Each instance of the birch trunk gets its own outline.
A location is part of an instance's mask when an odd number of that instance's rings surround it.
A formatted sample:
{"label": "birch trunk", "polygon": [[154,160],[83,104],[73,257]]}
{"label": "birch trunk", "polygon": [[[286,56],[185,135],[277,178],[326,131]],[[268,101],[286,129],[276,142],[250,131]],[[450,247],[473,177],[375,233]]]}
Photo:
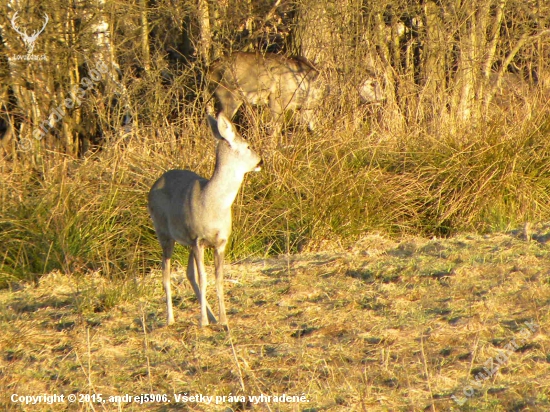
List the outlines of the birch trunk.
{"label": "birch trunk", "polygon": [[212,34],[210,20],[210,8],[207,0],[198,0],[197,16],[199,24],[200,33],[199,46],[199,56],[203,61],[206,66],[208,66],[211,60],[212,38]]}

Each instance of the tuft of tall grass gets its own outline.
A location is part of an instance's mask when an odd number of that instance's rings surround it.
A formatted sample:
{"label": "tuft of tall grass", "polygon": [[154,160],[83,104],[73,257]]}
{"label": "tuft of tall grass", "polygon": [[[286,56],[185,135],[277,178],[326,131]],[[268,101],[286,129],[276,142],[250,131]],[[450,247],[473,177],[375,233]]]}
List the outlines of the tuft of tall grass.
{"label": "tuft of tall grass", "polygon": [[143,268],[145,256],[141,247],[154,237],[146,229],[145,217],[141,212],[144,208],[143,189],[139,189],[139,182],[126,180],[130,170],[120,166],[118,155],[104,153],[77,161],[67,158],[57,158],[54,166],[39,173],[29,166],[25,174],[13,172],[4,175],[3,190],[19,194],[7,199],[0,221],[0,240],[4,249],[0,282],[4,285],[15,279],[35,279],[42,274],[58,269],[66,273],[84,273],[88,271],[98,271],[110,277],[129,272],[139,273]]}

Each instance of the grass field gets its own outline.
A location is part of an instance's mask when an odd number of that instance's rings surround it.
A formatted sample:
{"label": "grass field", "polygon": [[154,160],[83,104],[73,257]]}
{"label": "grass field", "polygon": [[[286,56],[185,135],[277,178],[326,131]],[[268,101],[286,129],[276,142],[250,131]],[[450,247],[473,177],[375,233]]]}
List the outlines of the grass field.
{"label": "grass field", "polygon": [[[346,1],[175,1],[11,2],[1,10],[0,113],[0,411],[170,411],[415,412],[466,411],[499,412],[550,411],[550,42],[550,1]],[[189,252],[177,245],[172,261],[175,324],[168,327],[161,275],[161,250],[146,208],[150,186],[168,169],[189,169],[209,179],[215,167],[215,142],[204,118],[215,106],[208,74],[217,58],[233,51],[254,50],[306,55],[320,71],[313,83],[300,78],[307,72],[290,70],[292,82],[301,81],[287,109],[299,102],[316,117],[313,131],[290,110],[273,119],[267,107],[254,106],[268,94],[272,106],[294,87],[280,80],[281,69],[265,69],[272,89],[261,85],[232,121],[265,162],[261,172],[247,174],[233,205],[233,230],[227,248],[225,292],[229,329],[214,325],[199,329],[199,305],[184,274]],[[52,19],[36,46],[49,60],[11,59],[25,51],[15,18],[29,31],[48,16]],[[357,91],[366,78],[379,82],[384,100],[363,105]],[[206,252],[210,303],[217,312],[211,255]],[[274,136],[275,120],[285,123],[280,136]],[[302,96],[315,95],[326,89],[318,103]]]}
{"label": "grass field", "polygon": [[[327,114],[314,134],[297,125],[286,130],[281,142],[266,136],[264,123],[245,116],[242,131],[266,160],[263,172],[248,174],[236,200],[225,289],[230,329],[198,327],[199,306],[184,277],[187,254],[182,247],[176,247],[174,282],[175,325],[167,327],[160,268],[161,253],[145,204],[150,185],[167,169],[185,168],[210,177],[214,164],[214,141],[204,122],[204,113],[154,127],[142,126],[131,133],[107,140],[100,149],[77,158],[44,146],[0,160],[0,409],[18,411],[101,410],[274,411],[550,411],[550,349],[548,339],[550,288],[550,125],[546,100],[529,118],[513,111],[506,118],[462,130],[393,122],[392,111],[358,107],[351,112]],[[21,404],[25,396],[79,394],[75,402]],[[156,393],[158,402],[139,404],[120,397]],[[209,301],[215,306],[212,284]]]}
{"label": "grass field", "polygon": [[[406,237],[396,241],[372,233],[346,248],[327,244],[318,252],[236,262],[227,267],[226,296],[230,326],[229,333],[216,326],[198,328],[199,305],[186,281],[175,287],[175,326],[166,328],[164,298],[159,267],[146,276],[135,272],[125,280],[111,280],[99,275],[65,275],[55,271],[41,277],[36,283],[21,281],[0,292],[0,381],[2,410],[47,411],[67,410],[310,411],[550,411],[550,344],[547,334],[550,323],[550,226],[538,225],[532,229],[532,241],[525,241],[523,231],[488,235],[460,235],[446,239]],[[12,395],[79,394],[76,403],[22,405],[9,399]],[[111,404],[110,395],[166,394],[169,402]],[[174,278],[184,280],[183,261]],[[209,405],[206,398],[191,400],[190,396],[213,396]],[[283,398],[284,402],[274,402],[283,394],[297,398]],[[210,302],[216,303],[210,286]]]}

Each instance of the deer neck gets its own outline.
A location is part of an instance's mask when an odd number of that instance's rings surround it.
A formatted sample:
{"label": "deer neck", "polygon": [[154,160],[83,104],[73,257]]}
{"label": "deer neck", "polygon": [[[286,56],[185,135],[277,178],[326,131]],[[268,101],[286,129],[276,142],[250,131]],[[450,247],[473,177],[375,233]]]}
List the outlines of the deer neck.
{"label": "deer neck", "polygon": [[204,191],[204,196],[208,201],[209,204],[214,206],[219,210],[230,209],[236,197],[244,178],[244,172],[238,168],[230,164],[225,165],[220,163],[217,163],[213,174]]}

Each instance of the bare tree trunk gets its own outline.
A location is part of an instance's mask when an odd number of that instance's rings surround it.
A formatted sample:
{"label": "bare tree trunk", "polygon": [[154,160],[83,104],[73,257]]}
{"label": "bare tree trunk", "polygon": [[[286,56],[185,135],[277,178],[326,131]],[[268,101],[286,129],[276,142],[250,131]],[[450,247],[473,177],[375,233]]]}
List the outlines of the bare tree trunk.
{"label": "bare tree trunk", "polygon": [[[455,10],[461,10],[453,24],[459,27],[457,47],[459,51],[456,71],[452,85],[454,89],[452,101],[453,117],[456,122],[456,127],[460,128],[464,124],[476,124],[483,116],[483,102],[490,79],[490,70],[493,65],[502,17],[502,10],[506,0],[496,0],[499,2],[494,6],[495,14],[491,25],[489,22],[492,3],[484,0],[470,0],[466,5],[457,2]],[[489,30],[489,38],[486,37]]]}
{"label": "bare tree trunk", "polygon": [[[17,130],[13,131],[23,143],[20,148],[26,151],[39,146],[33,138],[33,132],[41,120],[42,116],[35,91],[40,89],[40,95],[44,96],[46,90],[41,83],[41,79],[45,74],[34,69],[35,66],[41,65],[41,62],[33,62],[29,65],[27,62],[18,60],[12,61],[8,60],[7,65],[8,77],[17,106],[16,115],[18,118],[17,125]],[[0,22],[0,29],[2,30],[3,40],[7,50],[11,50],[12,55],[18,54],[23,55],[27,53],[18,36],[12,28],[9,23]],[[21,5],[14,1],[10,3],[12,10],[19,10]],[[33,154],[30,158],[33,162],[36,160]],[[34,48],[36,53],[38,48]]]}
{"label": "bare tree trunk", "polygon": [[[538,58],[536,63],[537,71],[537,77],[539,80],[539,86],[540,84],[544,90],[549,84],[545,84],[547,79],[546,70],[546,65],[544,64],[543,51],[543,46],[542,37],[537,40],[537,56]],[[540,16],[542,16],[542,0],[537,0],[537,16],[536,27],[542,27],[541,20]]]}
{"label": "bare tree trunk", "polygon": [[[502,22],[503,12],[506,2],[506,0],[498,0],[495,9],[494,17],[490,29],[489,38],[486,47],[485,58],[483,62],[482,61],[481,74],[482,78],[478,90],[477,95],[482,101],[483,106],[482,111],[482,116],[487,116],[489,105],[494,94],[494,90],[491,85],[491,73],[492,67],[495,61],[500,30]],[[497,79],[497,84],[500,83],[501,79]],[[502,74],[500,76],[502,79]]]}
{"label": "bare tree trunk", "polygon": [[424,118],[429,124],[438,123],[443,125],[447,122],[441,120],[446,118],[447,95],[446,72],[447,67],[446,58],[448,50],[448,45],[445,39],[445,27],[441,15],[439,7],[432,1],[428,1],[423,5],[425,38],[425,47],[423,56],[422,79],[422,94],[420,104],[424,111]]}
{"label": "bare tree trunk", "polygon": [[[72,124],[77,124],[78,126],[81,122],[81,111],[80,107],[75,107],[73,114],[73,121],[70,125],[67,121],[62,122],[66,141],[66,150],[74,155],[77,155],[80,149],[80,142],[76,133],[73,129]],[[68,27],[65,36],[65,43],[71,48],[75,47],[77,42],[76,38],[77,36],[75,22],[76,11],[73,7],[69,7],[67,15]],[[79,63],[76,52],[69,57],[69,72],[70,86],[69,90],[62,91],[62,93],[69,93],[72,88],[80,83]],[[64,100],[62,95],[60,101]]]}
{"label": "bare tree trunk", "polygon": [[210,21],[210,12],[209,7],[208,0],[198,0],[197,16],[199,24],[200,33],[199,46],[199,54],[205,64],[208,66],[211,60],[212,40],[212,35]]}
{"label": "bare tree trunk", "polygon": [[304,56],[310,60],[317,63],[330,61],[330,56],[332,40],[332,23],[328,15],[328,8],[325,3],[314,1],[304,1],[301,5],[299,12],[298,28],[296,32],[297,50],[298,54]]}
{"label": "bare tree trunk", "polygon": [[[464,16],[463,14],[457,16],[458,32],[458,48],[459,52],[457,64],[457,69],[454,78],[452,104],[453,116],[453,125],[459,127],[463,124],[470,121],[472,110],[472,105],[474,98],[474,76],[476,63],[475,60],[475,47],[476,23],[473,11],[474,0],[469,0],[468,6],[462,5],[465,11],[468,15]],[[458,0],[455,9],[459,9]]]}
{"label": "bare tree trunk", "polygon": [[383,4],[376,3],[374,14],[374,35],[378,55],[381,59],[382,71],[385,76],[386,87],[385,91],[386,95],[386,101],[382,120],[385,127],[390,130],[396,133],[403,132],[405,125],[405,117],[403,112],[400,108],[402,103],[400,96],[402,95],[403,83],[401,76],[401,66],[399,62],[397,66],[394,65],[394,60],[399,58],[395,53],[396,45],[399,45],[399,38],[402,32],[397,21],[394,20],[387,26],[384,17],[385,8]]}
{"label": "bare tree trunk", "polygon": [[151,66],[150,54],[149,45],[149,32],[148,15],[147,0],[140,0],[141,16],[141,27],[142,31],[141,36],[141,44],[143,64],[143,68],[148,72]]}

